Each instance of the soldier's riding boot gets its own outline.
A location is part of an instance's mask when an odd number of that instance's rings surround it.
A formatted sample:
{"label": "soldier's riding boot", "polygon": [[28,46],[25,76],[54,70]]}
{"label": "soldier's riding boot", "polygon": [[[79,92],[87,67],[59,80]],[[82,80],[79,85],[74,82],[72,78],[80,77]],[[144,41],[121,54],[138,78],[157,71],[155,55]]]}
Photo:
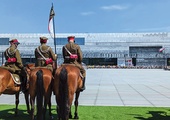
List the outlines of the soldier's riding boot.
{"label": "soldier's riding boot", "polygon": [[24,94],[27,90],[27,86],[26,88],[27,84],[27,80],[25,76],[24,77],[23,73],[18,72],[20,77],[21,83],[21,90]]}
{"label": "soldier's riding boot", "polygon": [[21,90],[24,94],[25,93],[27,89],[26,86],[26,80],[22,80],[21,83]]}
{"label": "soldier's riding boot", "polygon": [[83,79],[83,84],[81,89],[80,90],[81,92],[85,90],[85,76]]}

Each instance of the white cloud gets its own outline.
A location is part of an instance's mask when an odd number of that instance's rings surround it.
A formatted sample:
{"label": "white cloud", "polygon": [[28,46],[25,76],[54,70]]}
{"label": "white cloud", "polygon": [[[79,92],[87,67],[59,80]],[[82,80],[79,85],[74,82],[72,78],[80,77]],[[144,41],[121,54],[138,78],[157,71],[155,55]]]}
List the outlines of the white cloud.
{"label": "white cloud", "polygon": [[106,10],[123,10],[129,8],[127,6],[115,5],[112,5],[108,6],[102,6],[101,9]]}
{"label": "white cloud", "polygon": [[82,12],[81,15],[86,16],[91,15],[96,13],[93,12]]}

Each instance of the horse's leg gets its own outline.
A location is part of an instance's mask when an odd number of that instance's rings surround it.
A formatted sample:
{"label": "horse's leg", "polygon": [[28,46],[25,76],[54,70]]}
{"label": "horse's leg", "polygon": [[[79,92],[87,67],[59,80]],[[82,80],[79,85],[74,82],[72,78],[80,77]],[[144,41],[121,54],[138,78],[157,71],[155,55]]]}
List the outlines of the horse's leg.
{"label": "horse's leg", "polygon": [[71,110],[72,103],[74,96],[74,92],[73,94],[69,93],[69,118],[72,119],[72,115]]}
{"label": "horse's leg", "polygon": [[74,101],[75,108],[74,119],[79,119],[78,114],[78,100],[80,93],[80,91],[78,91],[77,93],[76,91],[75,102]]}
{"label": "horse's leg", "polygon": [[60,120],[61,118],[61,114],[60,110],[61,112],[59,105],[58,98],[57,100],[57,95],[55,96],[57,105],[56,106],[57,115],[57,119]]}
{"label": "horse's leg", "polygon": [[60,109],[59,111],[60,107],[59,109],[59,103],[58,94],[55,93],[56,106],[57,118],[57,120],[60,120],[61,119],[60,114]]}
{"label": "horse's leg", "polygon": [[60,112],[59,114],[60,110],[59,112],[59,106],[57,104],[56,108],[57,114],[57,119],[60,120],[61,116],[60,118]]}
{"label": "horse's leg", "polygon": [[1,95],[5,89],[4,88],[0,83],[0,97]]}
{"label": "horse's leg", "polygon": [[16,100],[15,101],[16,106],[15,111],[15,116],[19,115],[18,114],[18,110],[19,98],[19,93],[18,91],[15,95]]}
{"label": "horse's leg", "polygon": [[49,108],[49,112],[50,120],[52,120],[53,119],[51,111],[51,99],[48,95],[45,99],[44,104],[43,112],[44,118],[43,116],[44,120],[45,120],[45,117],[47,109],[47,103]]}
{"label": "horse's leg", "polygon": [[34,116],[35,104],[35,96],[32,98],[30,98],[31,108],[31,116],[32,120],[34,120]]}
{"label": "horse's leg", "polygon": [[29,103],[29,96],[28,91],[24,93],[26,105],[27,106],[27,110],[28,114],[31,114]]}
{"label": "horse's leg", "polygon": [[69,93],[69,118],[72,119],[72,115],[71,110],[72,102],[74,98],[74,91],[72,95],[72,93]]}
{"label": "horse's leg", "polygon": [[49,110],[49,112],[50,120],[54,119],[53,118],[51,111],[51,95],[50,95],[48,104]]}
{"label": "horse's leg", "polygon": [[69,114],[69,118],[72,119],[71,109],[71,105],[70,107]]}

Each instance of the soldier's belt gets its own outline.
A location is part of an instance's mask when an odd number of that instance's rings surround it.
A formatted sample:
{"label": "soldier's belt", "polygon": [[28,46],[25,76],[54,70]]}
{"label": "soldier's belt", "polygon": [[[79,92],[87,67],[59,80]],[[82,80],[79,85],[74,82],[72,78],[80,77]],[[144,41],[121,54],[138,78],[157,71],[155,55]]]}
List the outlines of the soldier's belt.
{"label": "soldier's belt", "polygon": [[65,58],[70,59],[77,59],[79,57],[75,54],[71,54],[70,56],[65,56]]}
{"label": "soldier's belt", "polygon": [[[36,58],[39,60],[44,60],[44,58]],[[48,59],[50,58],[45,58]]]}
{"label": "soldier's belt", "polygon": [[69,56],[65,56],[65,58],[69,59],[71,57]]}

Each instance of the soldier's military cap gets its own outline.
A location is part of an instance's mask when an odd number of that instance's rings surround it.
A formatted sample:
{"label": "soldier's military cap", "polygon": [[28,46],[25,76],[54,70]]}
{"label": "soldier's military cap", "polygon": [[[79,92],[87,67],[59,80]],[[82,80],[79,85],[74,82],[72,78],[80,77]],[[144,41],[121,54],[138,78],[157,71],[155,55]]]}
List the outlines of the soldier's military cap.
{"label": "soldier's military cap", "polygon": [[68,36],[68,41],[76,39],[75,38],[75,36]]}
{"label": "soldier's military cap", "polygon": [[46,43],[48,39],[47,37],[40,37],[40,42],[42,43]]}
{"label": "soldier's military cap", "polygon": [[17,39],[13,39],[8,42],[15,44],[20,44]]}

